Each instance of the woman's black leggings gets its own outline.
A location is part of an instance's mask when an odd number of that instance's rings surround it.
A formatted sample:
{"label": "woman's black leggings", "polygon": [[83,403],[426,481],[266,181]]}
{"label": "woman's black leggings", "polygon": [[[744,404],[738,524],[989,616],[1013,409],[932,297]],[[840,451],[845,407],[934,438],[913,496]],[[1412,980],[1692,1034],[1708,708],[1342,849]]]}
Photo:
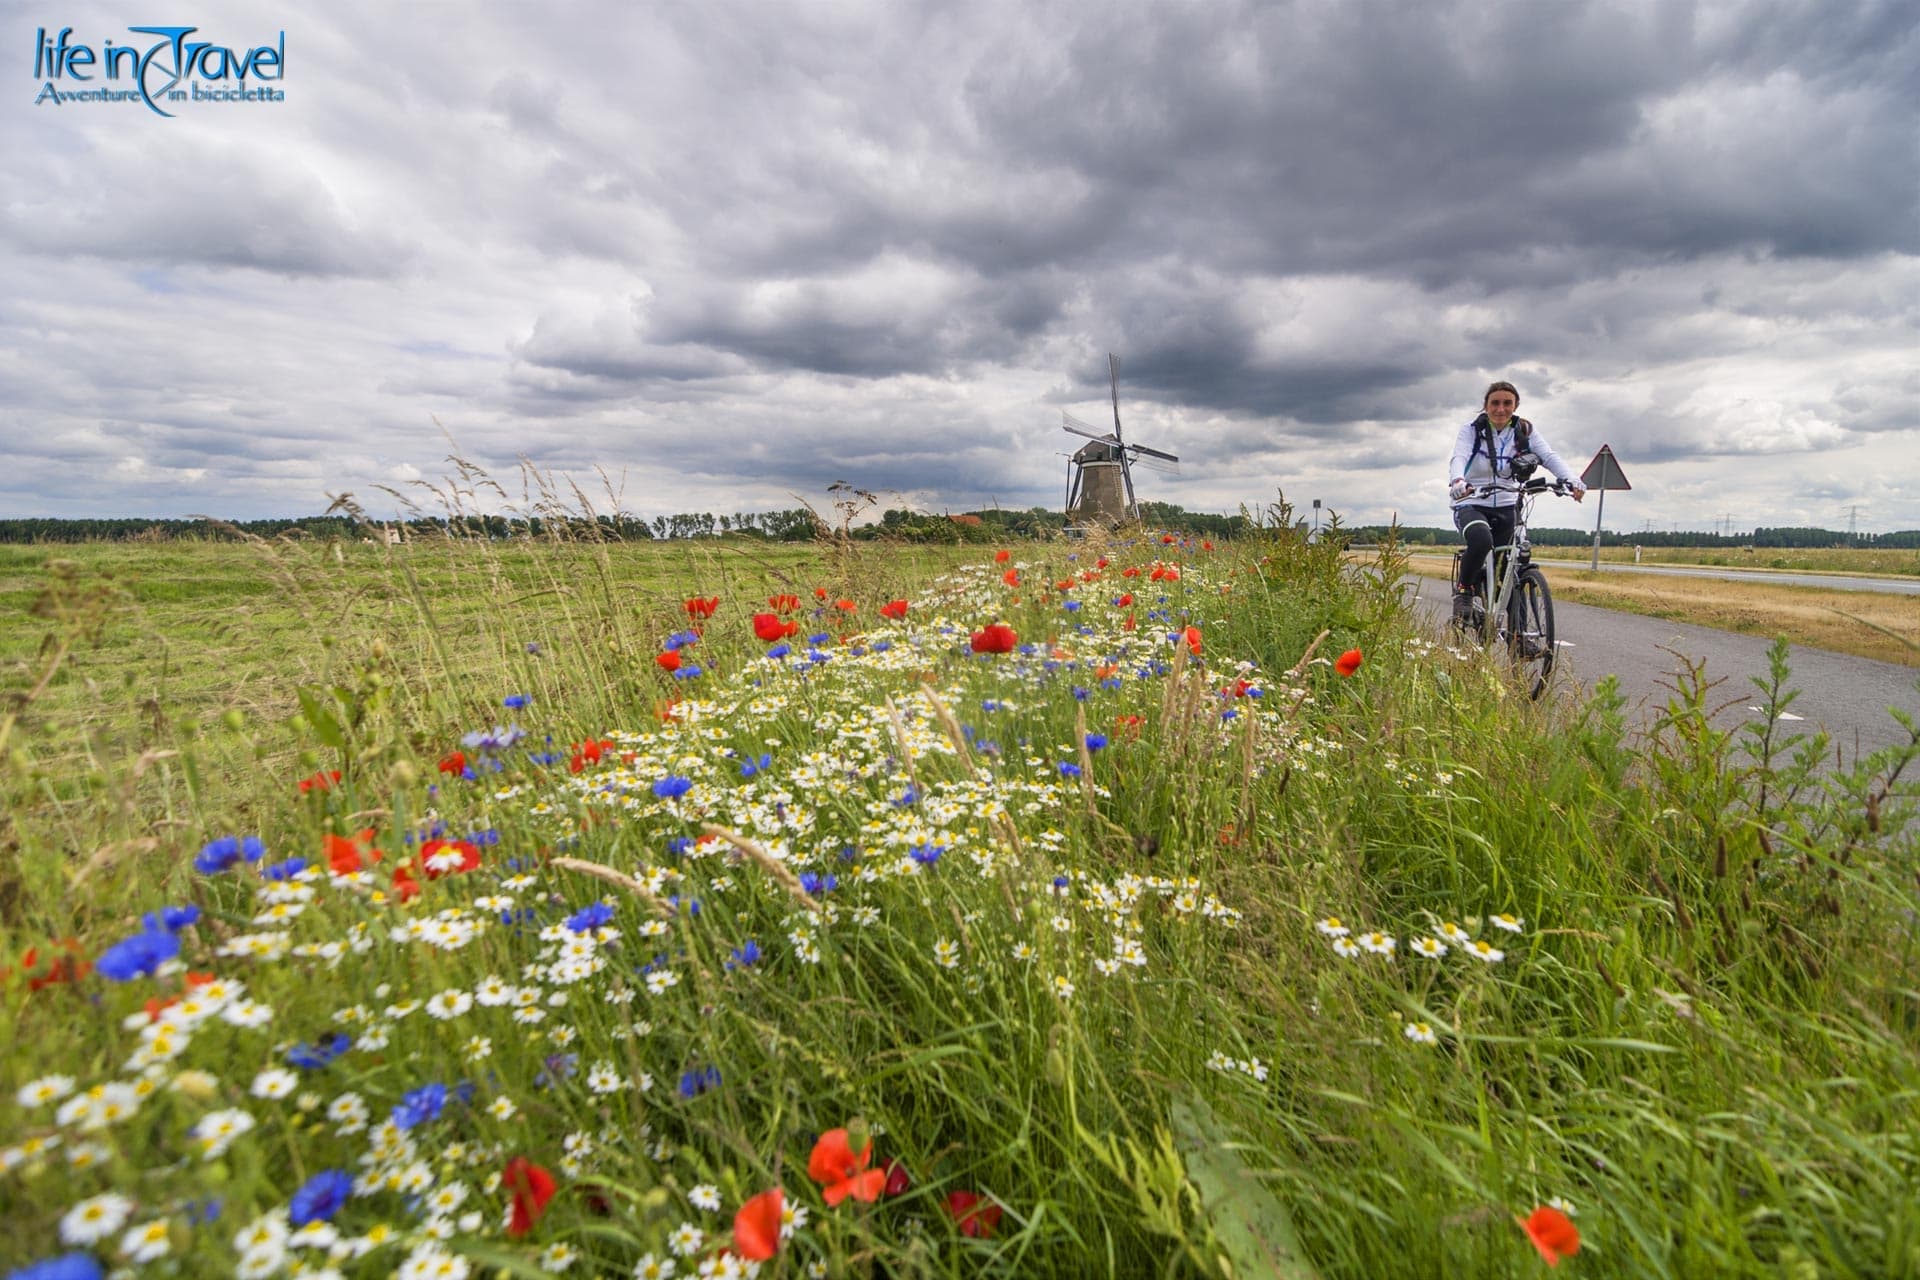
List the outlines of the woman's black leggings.
{"label": "woman's black leggings", "polygon": [[1455,584],[1457,588],[1476,589],[1481,585],[1485,560],[1493,548],[1512,541],[1517,506],[1462,505],[1452,509],[1456,526],[1465,536],[1465,549],[1461,563],[1462,582]]}

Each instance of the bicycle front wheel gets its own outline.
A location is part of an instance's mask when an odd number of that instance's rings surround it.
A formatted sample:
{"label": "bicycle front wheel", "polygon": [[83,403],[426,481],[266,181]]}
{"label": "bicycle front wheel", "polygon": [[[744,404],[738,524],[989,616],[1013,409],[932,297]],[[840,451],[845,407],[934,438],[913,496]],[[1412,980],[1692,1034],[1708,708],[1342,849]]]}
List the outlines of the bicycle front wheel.
{"label": "bicycle front wheel", "polygon": [[1551,595],[1544,575],[1538,567],[1529,565],[1517,579],[1510,607],[1507,640],[1511,660],[1527,685],[1529,698],[1538,699],[1544,691],[1552,674],[1556,656],[1554,622]]}

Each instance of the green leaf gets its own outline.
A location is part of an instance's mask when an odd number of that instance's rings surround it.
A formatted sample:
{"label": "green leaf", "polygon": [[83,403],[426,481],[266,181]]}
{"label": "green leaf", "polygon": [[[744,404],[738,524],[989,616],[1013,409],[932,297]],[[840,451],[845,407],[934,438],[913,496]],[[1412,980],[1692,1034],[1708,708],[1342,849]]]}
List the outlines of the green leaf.
{"label": "green leaf", "polygon": [[302,712],[322,745],[338,750],[344,749],[346,745],[345,733],[339,719],[315,691],[302,686],[297,692]]}
{"label": "green leaf", "polygon": [[1236,1280],[1268,1276],[1276,1280],[1313,1280],[1318,1274],[1303,1255],[1288,1213],[1271,1191],[1252,1173],[1205,1103],[1196,1097],[1189,1102],[1175,1099],[1171,1106],[1171,1118],[1179,1149],[1185,1158],[1188,1177],[1196,1187]]}

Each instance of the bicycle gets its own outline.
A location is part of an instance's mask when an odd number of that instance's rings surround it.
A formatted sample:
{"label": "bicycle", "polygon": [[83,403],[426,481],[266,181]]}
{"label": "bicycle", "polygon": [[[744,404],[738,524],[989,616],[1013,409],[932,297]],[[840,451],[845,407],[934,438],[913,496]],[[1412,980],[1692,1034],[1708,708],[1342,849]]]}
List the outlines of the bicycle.
{"label": "bicycle", "polygon": [[[1511,663],[1527,682],[1529,699],[1539,699],[1551,676],[1557,655],[1551,594],[1542,570],[1532,563],[1528,526],[1532,507],[1543,492],[1563,496],[1573,492],[1567,483],[1537,478],[1498,480],[1474,488],[1473,497],[1486,497],[1502,491],[1519,494],[1512,541],[1492,549],[1483,564],[1482,580],[1471,585],[1475,595],[1467,631],[1483,645],[1504,644]],[[1462,551],[1454,551],[1452,581],[1459,583]]]}

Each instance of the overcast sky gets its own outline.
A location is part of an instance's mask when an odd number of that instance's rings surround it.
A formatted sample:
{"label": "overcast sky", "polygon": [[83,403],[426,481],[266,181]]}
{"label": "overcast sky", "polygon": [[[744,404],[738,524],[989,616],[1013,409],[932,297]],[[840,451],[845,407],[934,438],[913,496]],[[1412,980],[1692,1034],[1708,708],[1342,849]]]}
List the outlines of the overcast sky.
{"label": "overcast sky", "polygon": [[[841,479],[926,510],[1060,505],[1067,472],[1061,410],[1107,425],[1106,353],[1118,353],[1126,437],[1181,455],[1179,476],[1138,474],[1139,495],[1205,511],[1319,497],[1353,522],[1446,523],[1446,454],[1492,377],[1519,383],[1523,412],[1576,469],[1609,442],[1635,488],[1607,500],[1609,528],[1920,525],[1920,6],[1908,0],[1171,3],[745,3],[185,5],[4,2],[7,181],[0,222],[0,515],[314,514],[346,491],[378,515],[450,474],[455,449],[521,501],[520,460],[641,515],[777,509]],[[244,50],[285,41],[281,102],[170,104],[44,101],[32,58],[39,27],[76,45],[153,45],[129,25],[199,24],[191,38]],[[1542,512],[1537,524],[1591,524],[1591,502]],[[56,89],[132,87],[93,68]]]}

